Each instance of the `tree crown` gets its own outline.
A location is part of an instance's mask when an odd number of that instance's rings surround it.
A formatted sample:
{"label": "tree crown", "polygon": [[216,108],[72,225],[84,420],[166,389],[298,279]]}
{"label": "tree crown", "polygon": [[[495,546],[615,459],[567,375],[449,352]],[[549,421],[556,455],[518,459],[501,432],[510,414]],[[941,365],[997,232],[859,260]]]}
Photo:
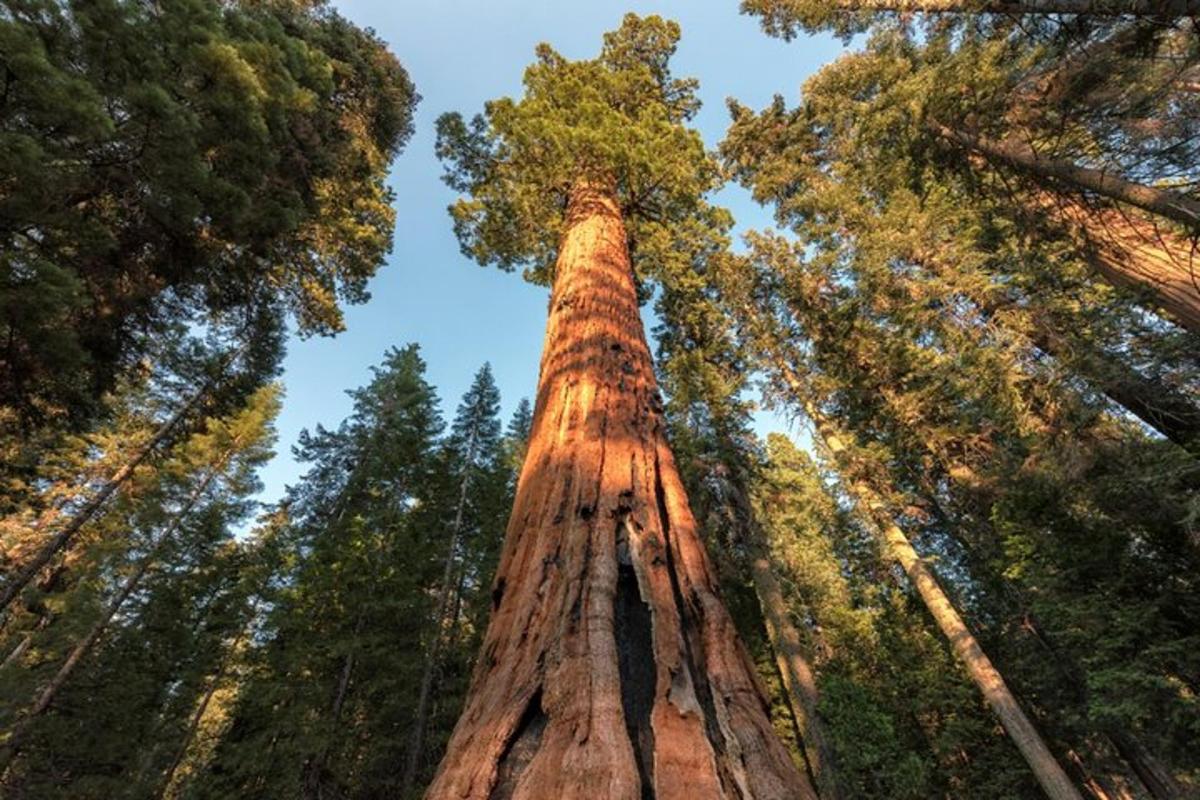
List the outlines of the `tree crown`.
{"label": "tree crown", "polygon": [[523,97],[494,99],[468,123],[459,113],[444,114],[438,121],[437,153],[447,165],[446,182],[464,195],[449,208],[464,253],[481,264],[511,270],[521,264],[530,280],[545,284],[551,278],[570,190],[583,180],[612,185],[630,230],[636,267],[648,248],[659,249],[650,241],[703,208],[702,196],[717,185],[719,171],[697,132],[686,125],[699,108],[696,80],[673,78],[668,63],[679,39],[679,25],[655,16],[642,18],[628,13],[618,29],[605,35],[602,50],[596,59],[570,61],[544,43],[537,48],[537,61],[525,70]]}

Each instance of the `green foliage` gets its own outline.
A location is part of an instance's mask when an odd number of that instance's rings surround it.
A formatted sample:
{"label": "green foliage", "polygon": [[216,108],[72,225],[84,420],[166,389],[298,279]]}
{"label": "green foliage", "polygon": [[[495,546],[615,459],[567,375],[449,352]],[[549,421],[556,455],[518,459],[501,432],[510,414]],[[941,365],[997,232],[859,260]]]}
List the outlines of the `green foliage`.
{"label": "green foliage", "polygon": [[834,744],[838,774],[852,797],[1028,797],[1038,792],[1022,762],[957,664],[948,646],[909,589],[895,583],[893,570],[881,557],[871,533],[845,512],[812,461],[783,436],[772,435],[768,444],[769,466],[755,488],[755,509],[770,540],[774,558],[787,582],[797,624],[805,633],[818,670],[821,713]]}
{"label": "green foliage", "polygon": [[826,0],[742,0],[740,7],[743,13],[759,17],[761,25],[765,33],[790,41],[803,32],[813,33],[829,28],[843,38],[847,38],[866,29],[876,15],[867,10],[851,10],[841,7],[847,4]]}
{"label": "green foliage", "polygon": [[254,473],[272,455],[273,421],[279,410],[280,388],[271,384],[255,393],[242,408],[227,416],[208,420],[202,431],[181,442],[162,463],[139,474],[136,491],[121,495],[100,521],[96,541],[79,556],[56,569],[52,582],[41,584],[39,597],[6,627],[2,644],[6,655],[29,643],[0,673],[6,727],[10,727],[94,627],[105,620],[121,586],[145,567],[135,589],[105,626],[97,643],[83,656],[47,712],[33,720],[21,750],[3,779],[5,797],[85,798],[149,796],[158,789],[162,774],[184,742],[194,708],[247,620],[250,599],[257,587],[253,578],[254,544],[235,539],[236,529],[256,507],[250,499],[260,488]]}
{"label": "green foliage", "polygon": [[[291,488],[271,523],[278,545],[265,619],[248,653],[228,726],[210,762],[183,793],[187,797],[227,797],[259,792],[285,797],[313,791],[361,798],[397,791],[417,710],[418,691],[434,637],[449,634],[435,668],[435,695],[419,760],[421,781],[429,779],[456,718],[488,609],[489,586],[511,502],[513,483],[498,416],[499,398],[489,367],[480,369],[445,436],[434,390],[423,378],[425,366],[415,345],[389,352],[368,386],[353,391],[354,412],[338,429],[302,433],[296,453],[312,465],[300,484]],[[451,591],[454,609],[447,629],[437,618],[440,591]],[[458,525],[458,547],[449,548],[453,526]],[[452,585],[441,584],[448,558]]]}
{"label": "green foliage", "polygon": [[655,16],[641,18],[628,13],[617,31],[606,34],[600,55],[593,60],[569,61],[545,44],[538,45],[537,61],[524,72],[524,94],[520,99],[504,98],[488,102],[484,114],[467,121],[455,112],[439,117],[437,153],[447,164],[446,183],[466,195],[450,208],[463,253],[482,264],[509,270],[525,265],[527,278],[540,283],[550,283],[571,189],[582,182],[612,187],[628,224],[635,266],[641,278],[657,278],[657,257],[667,254],[666,246],[678,225],[705,211],[701,197],[716,186],[719,172],[697,133],[685,126],[699,108],[695,80],[674,78],[667,66],[680,34],[678,25]]}
{"label": "green foliage", "polygon": [[[806,399],[852,434],[854,479],[867,479],[885,496],[1010,683],[1033,712],[1056,751],[1086,752],[1091,770],[1119,776],[1145,766],[1115,757],[1111,737],[1132,735],[1184,781],[1195,774],[1196,761],[1178,745],[1195,733],[1196,711],[1180,675],[1192,674],[1195,558],[1188,514],[1194,503],[1195,459],[1132,421],[1120,386],[1134,386],[1158,404],[1169,390],[1197,398],[1198,377],[1189,334],[1145,313],[1142,298],[1097,281],[1078,242],[1028,207],[1039,190],[999,167],[966,160],[931,140],[925,119],[955,119],[1004,137],[1006,126],[1049,124],[1051,112],[1069,130],[1057,147],[1098,134],[1086,96],[1055,110],[1020,105],[1020,80],[1055,79],[1048,56],[1056,45],[948,23],[920,43],[901,29],[879,29],[865,52],[848,55],[807,82],[803,106],[789,111],[779,100],[757,115],[738,106],[723,152],[731,169],[802,241],[755,234],[744,270],[716,273],[722,304],[737,318],[744,345],[757,354],[775,400],[798,411]],[[971,777],[960,790],[989,785],[990,796],[1022,795],[1005,781]],[[799,398],[787,370],[802,377],[808,396]],[[1167,168],[1152,156],[1139,169]]]}
{"label": "green foliage", "polygon": [[390,247],[393,218],[384,171],[408,136],[415,93],[403,69],[378,40],[322,5],[175,0],[156,6],[121,0],[91,4],[12,0],[0,16],[0,274],[0,338],[6,343],[0,370],[0,425],[28,434],[50,424],[77,425],[91,417],[124,368],[152,350],[153,336],[177,321],[253,329],[265,310],[293,313],[302,332],[333,333],[343,326],[338,303],[366,300],[366,284]]}

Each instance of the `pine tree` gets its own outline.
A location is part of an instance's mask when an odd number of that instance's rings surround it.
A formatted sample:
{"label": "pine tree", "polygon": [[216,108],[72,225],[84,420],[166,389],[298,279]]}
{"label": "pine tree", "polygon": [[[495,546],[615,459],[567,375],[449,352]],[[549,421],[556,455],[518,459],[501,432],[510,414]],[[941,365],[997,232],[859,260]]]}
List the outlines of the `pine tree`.
{"label": "pine tree", "polygon": [[389,163],[409,136],[416,94],[404,70],[374,34],[356,27],[321,3],[287,4],[169,2],[159,7],[122,1],[91,9],[38,0],[8,5],[0,27],[4,63],[0,179],[7,188],[0,202],[0,339],[0,444],[83,427],[103,413],[103,396],[172,324],[209,325],[214,317],[250,319],[267,312],[293,315],[303,332],[332,333],[343,327],[338,303],[366,300],[366,284],[389,249],[394,218],[384,180]]}
{"label": "pine tree", "polygon": [[247,498],[259,489],[253,472],[271,455],[272,423],[278,408],[278,388],[271,385],[256,393],[242,410],[223,418],[209,420],[203,433],[192,436],[156,471],[157,485],[143,485],[144,496],[122,502],[105,523],[126,528],[125,537],[110,536],[89,548],[78,568],[79,581],[43,601],[59,609],[52,622],[34,634],[35,645],[6,669],[3,686],[10,714],[4,743],[6,796],[101,797],[120,787],[150,792],[163,765],[157,740],[182,724],[199,689],[196,681],[244,620],[246,596],[240,576],[243,550],[234,539],[234,527],[254,508]]}
{"label": "pine tree", "polygon": [[[1195,367],[1168,341],[1188,341],[1075,272],[1070,283],[1049,281],[1046,273],[1072,265],[1072,252],[1021,237],[978,211],[978,204],[929,173],[920,196],[905,184],[920,166],[900,161],[893,174],[832,149],[808,151],[832,158],[845,181],[820,184],[820,191],[790,192],[813,167],[797,156],[813,142],[797,127],[779,126],[778,105],[753,124],[761,139],[741,129],[728,151],[761,198],[777,200],[779,216],[811,244],[806,247],[757,236],[752,241],[764,280],[727,273],[737,299],[731,311],[745,320],[774,318],[770,350],[784,342],[787,358],[765,357],[779,392],[796,404],[805,391],[819,391],[818,415],[852,429],[876,465],[867,471],[894,506],[920,505],[940,519],[938,557],[969,558],[949,587],[961,609],[966,600],[976,615],[1016,613],[1017,620],[1040,619],[1043,624],[1021,623],[989,635],[988,652],[1009,663],[1031,638],[1056,642],[1050,657],[1044,649],[1020,655],[1020,668],[1004,667],[1005,674],[1047,701],[1061,752],[1083,752],[1101,778],[1123,759],[1148,789],[1159,781],[1154,757],[1113,758],[1112,750],[1148,755],[1149,750],[1117,746],[1128,732],[1167,753],[1175,746],[1137,722],[1110,724],[1101,675],[1134,674],[1128,654],[1101,668],[1092,643],[1067,656],[1057,632],[1077,623],[1058,616],[1074,606],[1073,594],[1121,595],[1120,607],[1142,619],[1140,633],[1172,653],[1180,640],[1162,616],[1122,589],[1132,574],[1186,574],[1178,565],[1190,561],[1185,522],[1192,467],[1185,455],[1147,439],[1103,402],[1104,395],[1137,410],[1139,394],[1115,390],[1154,382],[1141,372],[1162,363],[1182,392],[1143,392],[1143,412],[1190,396]],[[1094,536],[1101,518],[1126,520],[1113,526],[1106,557],[1094,561],[1064,542],[1076,534]],[[1151,462],[1165,479],[1135,513],[1122,487],[1141,484]],[[1024,512],[1044,508],[1043,523],[1060,533],[1041,545]],[[1070,587],[1029,566],[1044,558],[1077,577]],[[1002,519],[1020,507],[1020,544],[1008,537]],[[1022,488],[1032,483],[1057,487],[1030,506]],[[800,392],[786,374],[790,362],[797,374],[811,374],[809,389]],[[1107,494],[1098,494],[1073,471],[1083,469],[1107,487]],[[1142,703],[1176,705],[1180,698],[1142,696]],[[1169,616],[1192,614],[1171,597]],[[818,94],[817,102],[836,112],[834,97]],[[1033,548],[1043,555],[1018,556],[1015,548]],[[1088,562],[1089,582],[1075,570]],[[1134,539],[1154,544],[1126,550]],[[857,172],[874,170],[871,185]],[[1060,329],[1046,320],[1070,320]]]}
{"label": "pine tree", "polygon": [[454,481],[454,499],[451,517],[446,524],[444,565],[437,591],[436,609],[428,641],[423,649],[425,659],[401,786],[401,796],[408,796],[414,786],[421,762],[432,694],[447,648],[455,645],[464,605],[477,606],[471,599],[487,593],[482,588],[489,584],[500,542],[509,504],[507,470],[502,458],[501,426],[498,415],[500,399],[489,365],[485,364],[476,375],[470,388],[464,396],[453,421],[446,454]]}

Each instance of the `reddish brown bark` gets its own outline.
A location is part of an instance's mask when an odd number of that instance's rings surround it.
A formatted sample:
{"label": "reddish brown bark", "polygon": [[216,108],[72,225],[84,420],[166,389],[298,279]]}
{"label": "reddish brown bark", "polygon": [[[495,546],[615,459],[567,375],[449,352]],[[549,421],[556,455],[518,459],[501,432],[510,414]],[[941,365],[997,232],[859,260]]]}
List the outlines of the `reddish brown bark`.
{"label": "reddish brown bark", "polygon": [[1200,3],[1195,0],[973,0],[879,0],[835,0],[830,4],[839,10],[884,12],[942,14],[946,13],[1025,14],[1075,14],[1093,16],[1147,16],[1163,18],[1200,14]]}
{"label": "reddish brown bark", "polygon": [[997,140],[930,121],[927,125],[932,133],[943,140],[982,156],[993,163],[1005,163],[1037,179],[1061,185],[1071,190],[1091,193],[1142,209],[1190,228],[1200,227],[1200,201],[1186,194],[1170,189],[1136,183],[1111,172],[1044,155],[1036,150],[1029,142],[1013,137]]}
{"label": "reddish brown bark", "polygon": [[1192,331],[1200,331],[1200,254],[1188,238],[1133,213],[1126,213],[1116,208],[1091,208],[1065,197],[1045,202],[1056,218],[1069,228],[1084,244],[1087,261],[1109,283],[1143,293],[1180,325]]}
{"label": "reddish brown bark", "polygon": [[660,402],[637,305],[623,222],[612,193],[588,184],[573,192],[556,268],[531,437],[493,592],[493,613],[467,702],[426,800],[561,798],[815,800],[815,794],[771,729],[764,693],[718,594],[715,575],[700,541],[665,435]]}

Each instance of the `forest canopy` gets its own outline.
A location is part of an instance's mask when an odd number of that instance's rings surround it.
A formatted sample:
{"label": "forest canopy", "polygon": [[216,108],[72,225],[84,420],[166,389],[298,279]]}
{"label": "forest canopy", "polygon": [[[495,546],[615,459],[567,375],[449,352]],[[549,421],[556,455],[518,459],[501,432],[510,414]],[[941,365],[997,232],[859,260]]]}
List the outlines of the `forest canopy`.
{"label": "forest canopy", "polygon": [[[1186,0],[748,0],[682,13],[686,23],[628,12],[576,59],[570,37],[525,48],[499,92],[452,94],[450,78],[483,87],[482,60],[446,47],[421,9],[386,11],[418,38],[376,32],[325,2],[258,0],[6,0],[0,7],[0,796],[17,800],[300,798],[304,800],[585,798],[1186,800],[1200,795],[1200,3]],[[734,76],[738,23],[793,60],[819,42],[838,51],[810,72],[743,74],[759,101],[727,97],[717,135],[704,119],[719,106],[690,72]],[[462,286],[518,286],[515,276],[469,272],[463,261],[523,274],[547,299],[541,367],[516,333],[517,295]],[[727,26],[729,40],[691,49],[689,17]],[[428,235],[416,209],[446,205],[442,227]],[[318,391],[352,374],[340,405]],[[589,14],[558,8],[557,29]],[[385,306],[386,324],[349,312]],[[480,113],[444,111],[466,96]],[[407,246],[429,235],[443,250]]]}

